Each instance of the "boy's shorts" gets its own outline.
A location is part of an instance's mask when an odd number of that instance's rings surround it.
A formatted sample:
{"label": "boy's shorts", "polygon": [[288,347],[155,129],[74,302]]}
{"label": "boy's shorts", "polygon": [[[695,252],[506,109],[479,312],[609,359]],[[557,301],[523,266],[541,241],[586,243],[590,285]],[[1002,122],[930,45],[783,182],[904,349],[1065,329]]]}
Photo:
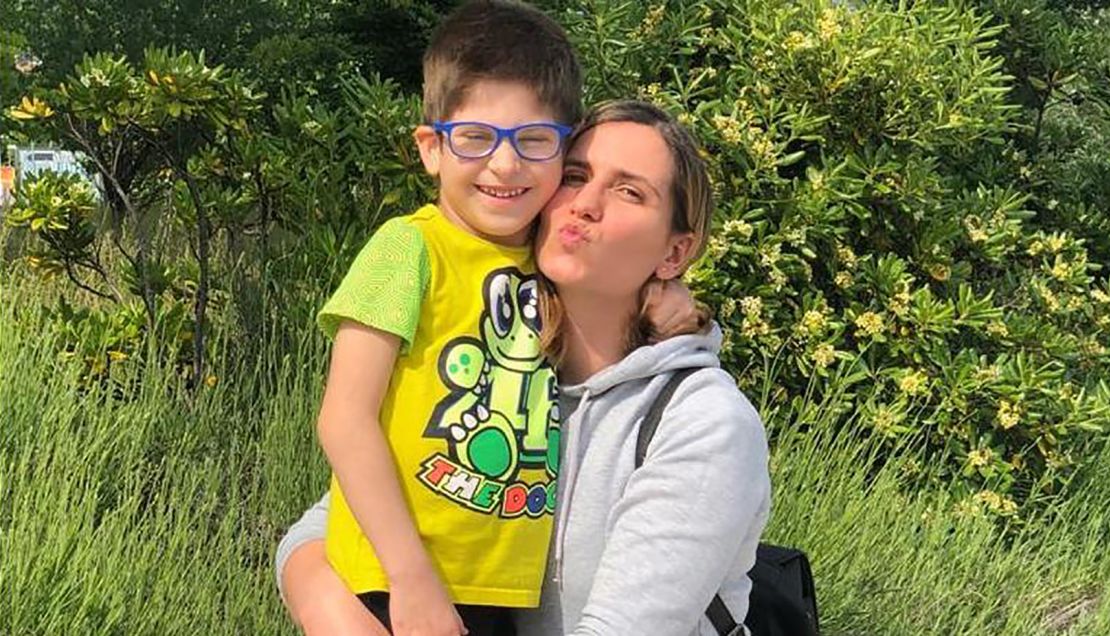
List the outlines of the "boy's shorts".
{"label": "boy's shorts", "polygon": [[[466,605],[455,605],[456,609],[468,631],[468,636],[515,636],[515,630],[512,618],[512,610],[502,607]],[[366,608],[392,633],[392,628],[389,613],[389,594],[385,592],[367,592],[357,595]]]}

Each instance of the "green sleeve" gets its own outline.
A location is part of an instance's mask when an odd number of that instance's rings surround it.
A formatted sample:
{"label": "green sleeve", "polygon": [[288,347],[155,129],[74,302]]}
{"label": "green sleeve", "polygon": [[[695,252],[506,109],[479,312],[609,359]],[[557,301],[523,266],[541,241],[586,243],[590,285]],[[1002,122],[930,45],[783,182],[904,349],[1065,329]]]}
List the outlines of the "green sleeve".
{"label": "green sleeve", "polygon": [[407,351],[413,340],[419,320],[424,293],[428,285],[430,270],[427,249],[420,230],[400,217],[384,223],[362,249],[338,288],[318,314],[317,321],[320,327],[329,337],[333,337],[342,321],[350,320],[397,335],[403,340],[402,351]]}

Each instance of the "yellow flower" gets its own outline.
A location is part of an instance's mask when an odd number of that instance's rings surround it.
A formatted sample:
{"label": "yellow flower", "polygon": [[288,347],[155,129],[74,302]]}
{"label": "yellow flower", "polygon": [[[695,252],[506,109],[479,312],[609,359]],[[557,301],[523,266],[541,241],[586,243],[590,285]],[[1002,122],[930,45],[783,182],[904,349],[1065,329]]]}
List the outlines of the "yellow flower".
{"label": "yellow flower", "polygon": [[741,324],[741,332],[743,336],[754,339],[755,338],[766,335],[770,332],[770,328],[768,324],[760,318],[748,316],[744,318]]}
{"label": "yellow flower", "polygon": [[874,312],[869,311],[862,314],[856,318],[855,323],[858,329],[857,333],[857,337],[862,334],[870,337],[874,337],[882,334],[885,329],[885,324],[881,315]]}
{"label": "yellow flower", "polygon": [[895,433],[894,427],[902,420],[902,415],[889,405],[882,405],[875,411],[872,425],[876,432],[883,435],[891,435]]}
{"label": "yellow flower", "polygon": [[720,310],[721,318],[725,319],[729,318],[735,314],[736,306],[736,300],[732,298],[728,298],[723,302]]}
{"label": "yellow flower", "polygon": [[1065,236],[1059,233],[1055,233],[1047,238],[1045,243],[1048,250],[1054,253],[1058,253],[1063,249],[1067,242]]}
{"label": "yellow flower", "polygon": [[1036,281],[1033,286],[1036,291],[1038,292],[1049,311],[1055,313],[1059,311],[1061,306],[1059,300],[1054,292],[1044,284]]}
{"label": "yellow flower", "polygon": [[706,251],[710,259],[715,261],[719,259],[727,253],[728,249],[728,243],[720,237],[716,236],[709,237],[706,247]]}
{"label": "yellow flower", "polygon": [[107,352],[109,359],[113,361],[122,361],[128,359],[128,354],[122,351],[116,350],[112,350]]}
{"label": "yellow flower", "polygon": [[53,115],[55,111],[45,102],[35,97],[24,96],[18,106],[12,107],[9,111],[9,115],[13,118],[19,120],[43,119],[48,118]]}
{"label": "yellow flower", "polygon": [[897,316],[904,316],[908,310],[908,305],[911,299],[910,295],[908,291],[903,290],[892,297],[888,305],[889,309]]}
{"label": "yellow flower", "polygon": [[1089,357],[1098,357],[1105,353],[1105,348],[1096,339],[1090,338],[1082,341],[1080,345],[1080,351],[1085,355]]}
{"label": "yellow flower", "polygon": [[1004,431],[1014,427],[1019,423],[1021,415],[1021,410],[1019,406],[1012,403],[1004,399],[1000,401],[997,413],[997,419],[1000,426]]}
{"label": "yellow flower", "polygon": [[761,263],[764,267],[773,267],[781,258],[781,245],[777,243],[762,246],[759,251]]}
{"label": "yellow flower", "polygon": [[741,219],[733,219],[725,222],[724,227],[724,233],[730,236],[735,235],[745,240],[750,239],[753,234],[754,230],[753,226],[747,222]]}
{"label": "yellow flower", "polygon": [[969,452],[967,460],[968,465],[973,468],[978,468],[988,466],[994,458],[994,453],[989,447],[975,450]]}
{"label": "yellow flower", "polygon": [[849,269],[854,269],[858,263],[858,257],[850,247],[845,245],[838,245],[836,249],[837,258]]}
{"label": "yellow flower", "polygon": [[834,279],[835,284],[839,287],[843,289],[849,287],[852,283],[852,276],[847,272],[842,271],[837,273]]}
{"label": "yellow flower", "polygon": [[823,312],[816,310],[810,310],[805,312],[801,320],[801,329],[810,335],[817,335],[822,332],[827,324],[827,318]]}
{"label": "yellow flower", "polygon": [[1107,293],[1099,289],[1096,288],[1091,290],[1090,294],[1093,300],[1100,303],[1110,303],[1110,294]]}
{"label": "yellow flower", "polygon": [[1011,516],[1017,513],[1017,506],[1015,502],[1007,496],[1001,495],[991,490],[982,490],[974,496],[974,500],[978,503],[986,506],[992,512],[1001,516]]}
{"label": "yellow flower", "polygon": [[1027,253],[1031,256],[1036,256],[1043,252],[1045,248],[1043,243],[1039,240],[1034,240],[1027,248]]}
{"label": "yellow flower", "polygon": [[1071,272],[1071,268],[1064,260],[1057,256],[1055,263],[1050,272],[1053,277],[1059,281],[1064,281],[1069,278]]}
{"label": "yellow flower", "polygon": [[816,365],[820,368],[826,368],[835,360],[836,354],[836,350],[831,344],[825,343],[817,347],[813,352],[811,357]]}
{"label": "yellow flower", "polygon": [[831,8],[826,8],[819,19],[818,24],[818,29],[821,39],[828,40],[840,34],[842,30],[838,20],[837,12]]}
{"label": "yellow flower", "polygon": [[666,7],[666,3],[661,3],[650,8],[646,13],[641,23],[633,33],[634,37],[641,37],[649,36],[655,32],[663,20]]}
{"label": "yellow flower", "polygon": [[990,366],[978,368],[975,373],[975,379],[980,382],[988,382],[996,380],[1001,377],[1001,369],[996,365],[992,365]]}
{"label": "yellow flower", "polygon": [[208,375],[205,380],[206,385],[211,388],[216,386],[218,382],[217,376],[213,375]]}
{"label": "yellow flower", "polygon": [[986,325],[986,330],[988,334],[1000,337],[1007,337],[1009,334],[1008,328],[1006,324],[999,320],[995,320]]}
{"label": "yellow flower", "polygon": [[791,52],[813,48],[814,44],[810,37],[800,31],[793,31],[786,36],[783,44],[786,49]]}
{"label": "yellow flower", "polygon": [[898,382],[899,389],[903,392],[909,395],[917,395],[925,391],[928,386],[928,377],[922,372],[918,370],[914,370],[901,378]]}
{"label": "yellow flower", "polygon": [[754,127],[749,127],[749,132],[752,138],[749,146],[752,154],[756,159],[760,159],[768,163],[773,163],[775,159],[775,148],[774,143],[763,134],[762,131]]}
{"label": "yellow flower", "polygon": [[713,115],[712,120],[713,125],[718,130],[725,141],[732,144],[740,144],[744,138],[740,122],[731,116],[717,115]]}
{"label": "yellow flower", "polygon": [[748,296],[740,299],[740,304],[743,314],[750,318],[758,318],[762,310],[762,299],[758,297]]}

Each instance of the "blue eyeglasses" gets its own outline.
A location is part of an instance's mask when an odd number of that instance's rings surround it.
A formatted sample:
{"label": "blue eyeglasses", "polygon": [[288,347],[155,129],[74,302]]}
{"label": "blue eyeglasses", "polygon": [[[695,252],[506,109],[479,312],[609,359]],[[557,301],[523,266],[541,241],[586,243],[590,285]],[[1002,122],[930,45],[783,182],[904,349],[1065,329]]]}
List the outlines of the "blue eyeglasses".
{"label": "blue eyeglasses", "polygon": [[544,161],[552,159],[561,152],[564,140],[573,132],[570,127],[555,123],[530,123],[507,129],[480,122],[446,122],[438,121],[433,123],[433,129],[438,133],[445,134],[449,147],[454,154],[462,158],[477,159],[491,155],[506,137],[516,152],[522,159],[530,161]]}

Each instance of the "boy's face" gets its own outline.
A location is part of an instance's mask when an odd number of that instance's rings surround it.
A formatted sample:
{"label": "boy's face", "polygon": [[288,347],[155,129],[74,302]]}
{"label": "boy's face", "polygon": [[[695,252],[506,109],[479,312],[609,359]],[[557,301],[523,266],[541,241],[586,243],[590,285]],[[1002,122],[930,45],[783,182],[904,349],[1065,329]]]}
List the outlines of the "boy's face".
{"label": "boy's face", "polygon": [[[531,161],[520,158],[508,139],[503,139],[491,155],[476,159],[458,157],[450,149],[446,139],[427,125],[417,127],[414,135],[425,167],[430,174],[439,178],[439,206],[449,220],[474,235],[502,245],[523,246],[528,240],[531,223],[560,184],[562,171],[562,153],[547,161]],[[532,89],[522,83],[482,79],[470,87],[462,104],[451,115],[449,122],[480,122],[506,129],[529,123],[554,122],[554,112],[540,103]]]}

